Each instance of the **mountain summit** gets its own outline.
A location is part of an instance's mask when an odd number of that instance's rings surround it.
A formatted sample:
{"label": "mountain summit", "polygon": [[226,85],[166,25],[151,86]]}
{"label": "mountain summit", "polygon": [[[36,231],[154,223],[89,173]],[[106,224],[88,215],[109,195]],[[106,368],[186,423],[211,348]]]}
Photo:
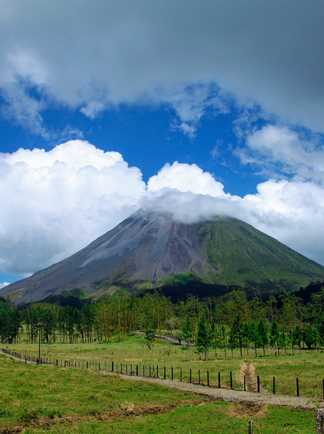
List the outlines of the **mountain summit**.
{"label": "mountain summit", "polygon": [[66,290],[81,289],[89,293],[101,292],[110,288],[125,287],[131,289],[160,287],[178,275],[189,274],[210,285],[215,285],[215,296],[217,292],[217,285],[236,286],[247,288],[287,288],[292,290],[316,280],[324,279],[324,267],[304,257],[281,243],[244,222],[234,218],[219,216],[207,221],[188,224],[176,221],[167,213],[139,211],[75,254],[62,261],[34,274],[30,277],[10,285],[1,291],[1,295],[10,298],[17,304],[41,300],[53,295],[57,295]]}

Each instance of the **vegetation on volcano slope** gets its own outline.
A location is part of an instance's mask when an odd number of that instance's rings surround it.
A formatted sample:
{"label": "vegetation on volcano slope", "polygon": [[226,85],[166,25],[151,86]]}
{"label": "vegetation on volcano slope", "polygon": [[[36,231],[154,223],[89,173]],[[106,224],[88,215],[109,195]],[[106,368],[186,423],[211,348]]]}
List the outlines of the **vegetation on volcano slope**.
{"label": "vegetation on volcano slope", "polygon": [[[134,214],[75,254],[29,277],[4,288],[2,294],[19,304],[41,301],[52,294],[61,294],[65,291],[74,289],[85,290],[90,296],[99,296],[113,291],[116,287],[125,287],[131,292],[137,289],[142,290],[158,286],[166,280],[174,279],[175,284],[181,283],[184,289],[183,275],[192,274],[198,281],[208,285],[214,285],[213,296],[219,295],[219,287],[236,287],[270,293],[277,293],[283,288],[291,292],[314,281],[324,280],[324,267],[305,257],[246,223],[237,219],[219,216],[207,221],[187,224],[174,220],[170,213],[148,212],[141,210]],[[194,294],[200,296],[199,290]]]}
{"label": "vegetation on volcano slope", "polygon": [[247,288],[260,288],[274,292],[284,288],[290,290],[297,289],[301,286],[307,285],[310,281],[322,278],[323,269],[320,265],[308,260],[306,262],[304,257],[273,238],[257,230],[253,227],[237,219],[221,219],[216,222],[208,222],[201,226],[201,231],[208,234],[206,247],[209,261],[213,264],[221,266],[219,278],[216,274],[212,280],[216,283],[231,285],[236,285]]}

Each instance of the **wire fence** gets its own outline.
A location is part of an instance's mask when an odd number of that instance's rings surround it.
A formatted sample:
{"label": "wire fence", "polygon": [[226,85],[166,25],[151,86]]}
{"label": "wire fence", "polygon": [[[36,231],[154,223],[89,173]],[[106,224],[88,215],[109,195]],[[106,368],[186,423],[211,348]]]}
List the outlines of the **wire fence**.
{"label": "wire fence", "polygon": [[[26,363],[30,363],[42,365],[51,365],[60,368],[72,368],[89,370],[129,376],[134,376],[146,378],[154,378],[162,380],[184,382],[192,384],[214,388],[219,388],[260,393],[264,392],[277,394],[280,389],[280,382],[276,376],[272,376],[269,382],[269,378],[264,382],[260,375],[256,375],[251,384],[251,379],[246,376],[235,375],[233,371],[226,372],[217,370],[209,369],[188,368],[168,366],[161,366],[158,364],[154,364],[119,362],[113,360],[83,359],[65,359],[54,357],[39,357],[33,353],[13,351],[5,348],[1,351],[11,356],[19,359]],[[303,390],[303,383],[301,377],[296,377],[293,386],[289,389],[295,391],[289,395],[298,397],[302,396]],[[324,378],[319,382],[317,390],[321,392],[316,398],[324,401]]]}

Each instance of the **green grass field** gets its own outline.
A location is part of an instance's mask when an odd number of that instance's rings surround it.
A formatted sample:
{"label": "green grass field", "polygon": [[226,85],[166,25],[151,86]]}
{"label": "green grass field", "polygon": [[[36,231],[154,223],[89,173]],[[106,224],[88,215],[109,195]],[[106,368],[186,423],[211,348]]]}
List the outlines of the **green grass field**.
{"label": "green grass field", "polygon": [[200,433],[239,434],[247,432],[248,419],[253,419],[255,432],[265,434],[296,433],[315,434],[315,417],[312,411],[293,410],[281,407],[251,406],[210,401],[205,397],[169,389],[159,386],[142,383],[134,383],[88,371],[41,366],[27,365],[0,356],[0,381],[1,385],[0,404],[0,433],[7,433],[124,433],[149,433],[153,434],[176,433]]}
{"label": "green grass field", "polygon": [[[218,370],[221,374],[223,387],[229,386],[229,372],[233,371],[234,385],[238,389],[242,387],[239,371],[243,360],[238,357],[238,351],[234,355],[234,359],[229,352],[225,361],[223,353],[211,351],[207,361],[201,360],[193,347],[188,349],[162,341],[157,341],[151,350],[147,349],[143,336],[129,336],[120,340],[116,338],[107,344],[60,344],[42,345],[42,354],[48,357],[68,359],[99,360],[114,361],[116,366],[121,362],[131,364],[159,365],[160,368],[173,366],[176,378],[179,374],[179,367],[183,368],[183,379],[188,380],[190,367],[193,371],[193,378],[197,380],[198,370],[201,370],[201,380],[206,382],[206,370],[210,370],[210,381],[216,385]],[[272,388],[272,377],[276,376],[276,392],[282,394],[296,395],[296,376],[300,382],[300,394],[305,397],[322,398],[322,379],[324,379],[324,352],[316,351],[300,351],[293,354],[270,355],[262,356],[262,351],[257,358],[252,350],[249,355],[245,355],[245,359],[251,361],[256,368],[257,373],[260,377],[263,390],[271,392]],[[22,345],[12,345],[11,348],[20,351],[37,352],[37,345],[20,344]]]}

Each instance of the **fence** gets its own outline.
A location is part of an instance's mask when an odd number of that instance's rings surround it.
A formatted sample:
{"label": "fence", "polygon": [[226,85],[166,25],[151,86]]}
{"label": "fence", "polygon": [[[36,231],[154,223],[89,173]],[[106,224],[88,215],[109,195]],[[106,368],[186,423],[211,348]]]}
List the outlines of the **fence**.
{"label": "fence", "polygon": [[[255,386],[252,390],[247,387],[247,380],[245,375],[239,383],[234,381],[234,376],[232,370],[225,375],[220,370],[212,373],[210,369],[196,369],[188,368],[186,373],[184,367],[170,367],[148,364],[136,364],[121,362],[116,363],[114,360],[95,360],[73,359],[66,359],[43,357],[39,358],[33,354],[25,352],[23,353],[14,351],[7,349],[2,349],[2,352],[19,359],[27,363],[33,363],[43,365],[52,365],[58,367],[66,368],[89,369],[97,371],[102,371],[129,376],[156,378],[164,380],[184,382],[209,387],[230,389],[240,391],[248,391],[257,393],[261,393],[263,389],[262,380],[260,375],[256,376]],[[302,395],[302,383],[299,377],[296,377],[294,386],[295,392],[294,396],[299,397]],[[278,380],[274,375],[272,379],[270,392],[275,395],[278,391]],[[321,396],[316,397],[324,401],[324,378],[320,385]],[[266,389],[269,393],[269,382]]]}

